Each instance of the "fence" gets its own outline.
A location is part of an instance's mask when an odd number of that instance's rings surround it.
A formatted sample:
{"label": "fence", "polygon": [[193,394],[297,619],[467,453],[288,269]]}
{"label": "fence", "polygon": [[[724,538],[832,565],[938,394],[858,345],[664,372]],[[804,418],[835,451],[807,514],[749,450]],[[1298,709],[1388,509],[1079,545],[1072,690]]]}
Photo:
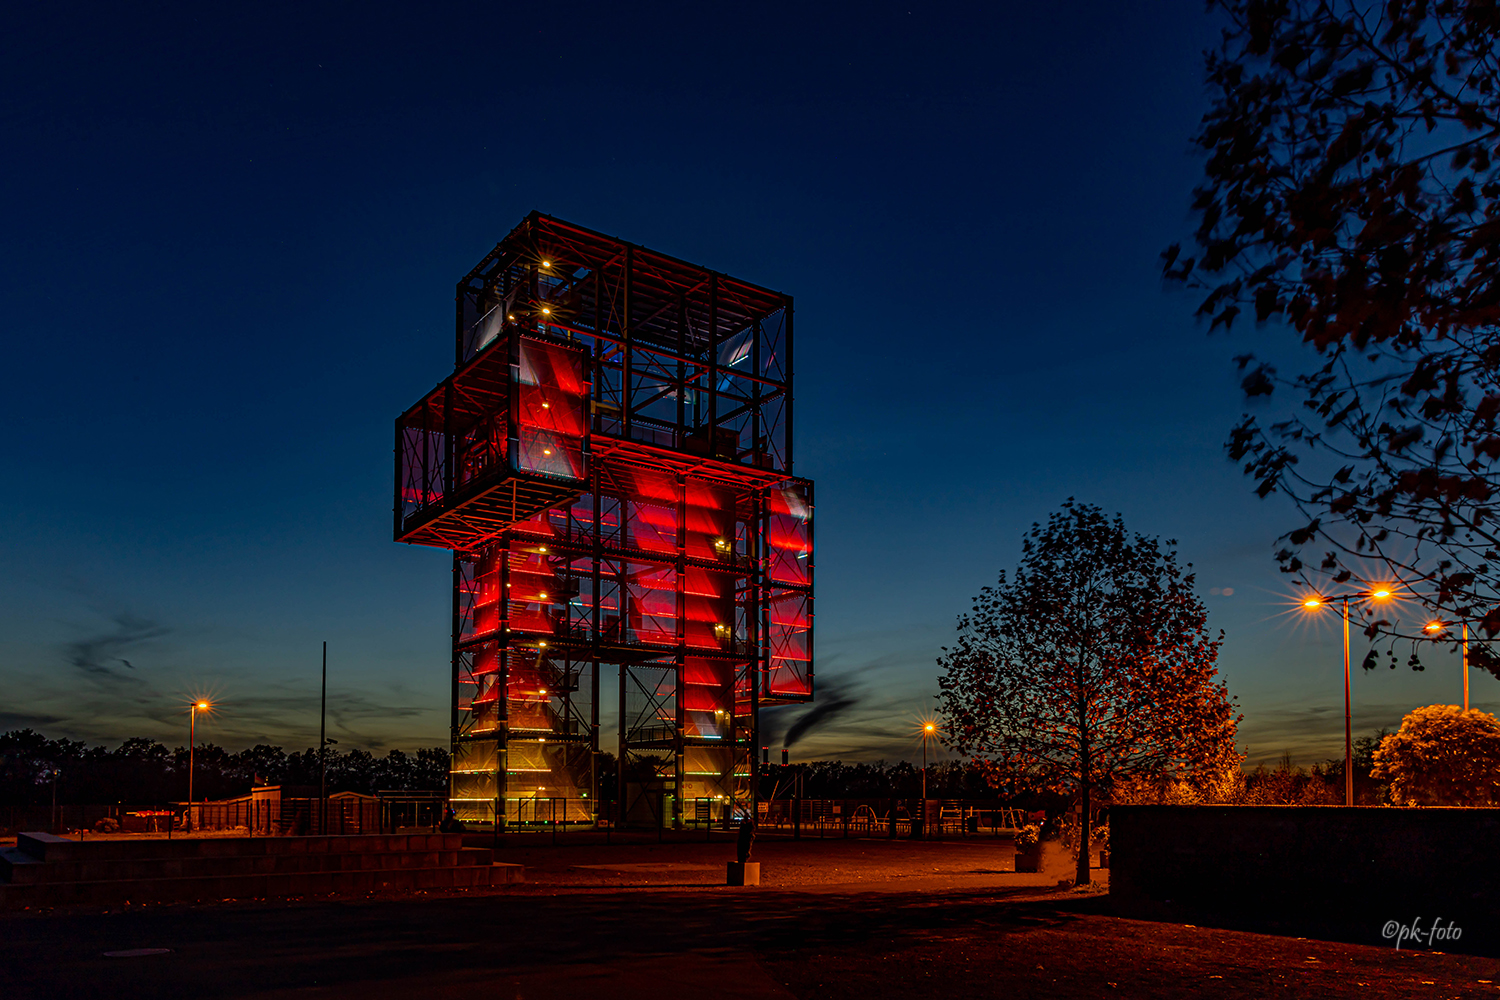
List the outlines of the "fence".
{"label": "fence", "polygon": [[779,799],[760,802],[759,824],[763,830],[824,837],[902,837],[999,836],[1014,832],[1027,823],[1027,811],[1018,808],[957,800],[865,799]]}
{"label": "fence", "polygon": [[[1028,822],[1025,810],[979,802],[877,798],[850,799],[778,799],[759,802],[758,824],[764,832],[823,837],[909,837],[915,834],[927,838],[1006,835]],[[447,803],[443,794],[381,793],[377,798],[342,792],[328,798],[235,799],[193,804],[193,826],[199,830],[260,836],[283,835],[386,833],[437,830]],[[556,834],[559,830],[626,827],[668,829],[674,826],[706,832],[737,829],[740,818],[715,799],[685,799],[679,816],[673,817],[670,795],[641,795],[628,817],[620,817],[618,802],[568,798],[524,798],[507,800],[506,831]],[[0,816],[6,823],[0,830],[92,830],[99,819],[114,818],[124,832],[148,833],[187,829],[187,805],[176,803],[164,805],[59,805],[55,819],[49,807],[12,807]]]}

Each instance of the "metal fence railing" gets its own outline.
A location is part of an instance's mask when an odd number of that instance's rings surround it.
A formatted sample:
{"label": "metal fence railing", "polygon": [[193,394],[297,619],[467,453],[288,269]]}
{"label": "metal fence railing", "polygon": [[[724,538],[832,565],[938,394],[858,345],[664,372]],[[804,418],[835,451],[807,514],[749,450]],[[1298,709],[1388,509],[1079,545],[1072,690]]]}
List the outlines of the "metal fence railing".
{"label": "metal fence railing", "polygon": [[823,837],[940,837],[1001,836],[1012,833],[1027,823],[1027,811],[991,803],[956,800],[863,799],[778,799],[760,802],[759,824],[765,830]]}

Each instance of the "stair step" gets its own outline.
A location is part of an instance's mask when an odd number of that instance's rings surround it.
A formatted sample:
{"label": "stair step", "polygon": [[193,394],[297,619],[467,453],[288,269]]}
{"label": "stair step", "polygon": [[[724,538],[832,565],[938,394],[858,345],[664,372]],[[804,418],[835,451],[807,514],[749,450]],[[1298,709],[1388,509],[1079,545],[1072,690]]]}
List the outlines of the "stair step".
{"label": "stair step", "polygon": [[253,898],[418,889],[484,888],[524,881],[524,869],[521,865],[497,863],[437,867],[178,877],[173,878],[88,880],[84,881],[16,883],[0,885],[0,910],[75,904],[111,904],[128,902],[177,902],[207,899]]}
{"label": "stair step", "polygon": [[39,861],[17,851],[0,851],[0,881],[17,884],[135,880],[189,877],[222,877],[350,871],[386,871],[406,869],[483,866],[493,862],[493,850],[468,848],[456,850],[424,851],[279,854],[255,854],[228,856],[126,859],[89,859],[72,861]]}
{"label": "stair step", "polygon": [[242,856],[248,855],[378,853],[410,851],[455,851],[462,846],[462,834],[381,834],[338,836],[254,837],[118,840],[70,839],[39,832],[24,832],[18,835],[17,849],[28,856],[45,861],[102,860],[135,860],[164,858]]}

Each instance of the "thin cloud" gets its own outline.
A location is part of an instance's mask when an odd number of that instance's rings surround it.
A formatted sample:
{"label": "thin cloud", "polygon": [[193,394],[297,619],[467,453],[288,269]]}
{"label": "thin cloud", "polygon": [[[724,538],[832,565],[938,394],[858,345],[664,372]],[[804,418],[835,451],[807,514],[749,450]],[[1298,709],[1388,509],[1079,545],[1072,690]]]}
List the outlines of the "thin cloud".
{"label": "thin cloud", "polygon": [[112,617],[114,628],[101,634],[97,634],[62,644],[64,656],[69,664],[96,682],[111,683],[140,683],[141,679],[121,670],[135,671],[135,665],[121,655],[144,643],[164,637],[172,632],[168,626],[121,611]]}

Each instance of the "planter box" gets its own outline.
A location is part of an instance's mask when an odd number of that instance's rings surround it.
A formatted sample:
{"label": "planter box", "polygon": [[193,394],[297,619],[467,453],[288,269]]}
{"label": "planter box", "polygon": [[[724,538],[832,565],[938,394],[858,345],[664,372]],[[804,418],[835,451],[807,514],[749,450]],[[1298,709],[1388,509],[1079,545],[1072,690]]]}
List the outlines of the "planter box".
{"label": "planter box", "polygon": [[1041,852],[1040,847],[1024,851],[1016,850],[1014,872],[1021,873],[1039,873],[1041,868]]}
{"label": "planter box", "polygon": [[727,867],[727,886],[758,886],[760,881],[760,864],[756,862],[728,862]]}

